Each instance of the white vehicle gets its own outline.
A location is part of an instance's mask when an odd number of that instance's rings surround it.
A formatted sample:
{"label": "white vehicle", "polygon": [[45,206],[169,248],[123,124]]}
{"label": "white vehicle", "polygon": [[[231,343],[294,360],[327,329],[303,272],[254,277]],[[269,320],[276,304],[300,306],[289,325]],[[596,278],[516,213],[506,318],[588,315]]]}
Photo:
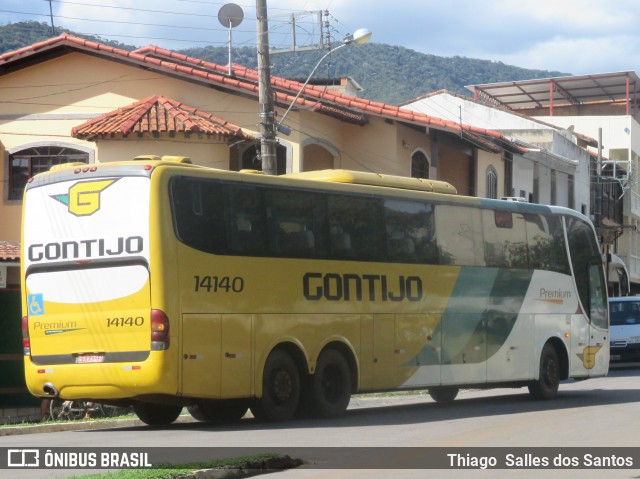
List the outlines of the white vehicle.
{"label": "white vehicle", "polygon": [[626,266],[621,258],[614,254],[609,254],[607,260],[607,268],[608,272],[607,277],[607,282],[609,297],[620,297],[629,295],[630,291],[629,276]]}
{"label": "white vehicle", "polygon": [[611,360],[629,361],[632,360],[640,360],[640,296],[630,296],[626,297],[619,297],[609,298],[610,318],[610,356]]}

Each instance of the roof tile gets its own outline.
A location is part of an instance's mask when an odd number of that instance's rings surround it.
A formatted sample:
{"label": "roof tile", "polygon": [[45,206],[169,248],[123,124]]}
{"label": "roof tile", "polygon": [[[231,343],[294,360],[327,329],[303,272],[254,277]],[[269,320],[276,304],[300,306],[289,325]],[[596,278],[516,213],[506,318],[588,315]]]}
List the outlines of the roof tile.
{"label": "roof tile", "polygon": [[0,241],[0,260],[6,261],[11,260],[20,260],[20,245],[15,243],[11,243],[6,241]]}
{"label": "roof tile", "polygon": [[198,133],[248,139],[254,139],[251,135],[245,134],[241,128],[217,117],[172,99],[160,96],[152,96],[106,114],[77,126],[72,129],[72,136],[79,138],[90,139],[115,134],[127,135],[133,133],[175,133],[179,132],[188,133]]}

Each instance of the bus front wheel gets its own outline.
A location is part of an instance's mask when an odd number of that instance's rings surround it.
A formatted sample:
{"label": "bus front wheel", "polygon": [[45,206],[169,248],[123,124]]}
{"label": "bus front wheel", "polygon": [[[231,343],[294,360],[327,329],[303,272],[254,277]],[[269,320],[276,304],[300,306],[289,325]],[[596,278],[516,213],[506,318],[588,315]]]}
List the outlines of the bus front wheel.
{"label": "bus front wheel", "polygon": [[209,401],[202,401],[194,405],[188,406],[188,411],[194,419],[205,422],[224,423],[229,423],[238,421],[244,416],[248,409],[246,402],[241,400],[213,400]]}
{"label": "bus front wheel", "polygon": [[169,405],[150,403],[136,403],[134,406],[134,411],[135,413],[141,421],[148,425],[155,426],[163,426],[168,425],[175,421],[180,414],[182,406]]}
{"label": "bus front wheel", "polygon": [[275,422],[290,420],[298,409],[301,392],[301,382],[300,373],[294,361],[288,353],[282,350],[275,350],[268,357],[264,368],[262,390],[262,397],[254,400],[250,409],[255,418],[262,421]]}
{"label": "bus front wheel", "polygon": [[455,387],[434,387],[428,389],[429,394],[433,400],[439,403],[449,403],[454,401],[457,396],[459,389]]}
{"label": "bus front wheel", "polygon": [[538,380],[531,382],[528,387],[530,394],[536,399],[541,399],[546,400],[555,398],[559,387],[560,377],[560,364],[556,350],[551,344],[547,343],[542,349],[540,361],[540,371]]}
{"label": "bus front wheel", "polygon": [[341,353],[334,349],[330,349],[322,353],[317,363],[316,370],[312,380],[313,410],[316,416],[323,418],[332,418],[342,415],[346,409],[350,401],[351,391],[351,378],[350,369],[346,359]]}

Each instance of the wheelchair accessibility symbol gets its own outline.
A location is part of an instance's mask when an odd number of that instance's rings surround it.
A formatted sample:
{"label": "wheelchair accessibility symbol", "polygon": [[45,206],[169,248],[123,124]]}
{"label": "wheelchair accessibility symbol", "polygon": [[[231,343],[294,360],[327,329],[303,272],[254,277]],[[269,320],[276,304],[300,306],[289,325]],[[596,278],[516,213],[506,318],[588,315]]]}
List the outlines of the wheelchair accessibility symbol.
{"label": "wheelchair accessibility symbol", "polygon": [[28,303],[28,310],[30,316],[36,316],[44,314],[44,302],[42,294],[29,294],[27,299]]}

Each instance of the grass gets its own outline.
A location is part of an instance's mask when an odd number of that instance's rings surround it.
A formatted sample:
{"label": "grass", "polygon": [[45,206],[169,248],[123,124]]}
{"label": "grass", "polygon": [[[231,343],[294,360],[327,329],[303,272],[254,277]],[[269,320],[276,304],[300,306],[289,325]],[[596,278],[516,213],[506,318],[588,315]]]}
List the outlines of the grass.
{"label": "grass", "polygon": [[[220,459],[208,461],[174,465],[172,464],[162,464],[154,465],[154,469],[129,469],[111,472],[78,476],[73,476],[73,479],[177,479],[194,472],[198,470],[209,469],[268,469],[268,463],[276,461],[283,461],[291,458],[285,456],[274,454],[256,454],[258,455]],[[299,465],[301,462],[297,460],[291,460],[291,467]]]}
{"label": "grass", "polygon": [[56,419],[34,420],[24,420],[17,422],[13,422],[4,424],[0,424],[0,428],[24,426],[36,426],[46,424],[69,423],[76,423],[94,421],[106,421],[128,419],[138,419],[135,414],[131,413],[126,415],[110,417],[99,417],[73,420],[67,419]]}

